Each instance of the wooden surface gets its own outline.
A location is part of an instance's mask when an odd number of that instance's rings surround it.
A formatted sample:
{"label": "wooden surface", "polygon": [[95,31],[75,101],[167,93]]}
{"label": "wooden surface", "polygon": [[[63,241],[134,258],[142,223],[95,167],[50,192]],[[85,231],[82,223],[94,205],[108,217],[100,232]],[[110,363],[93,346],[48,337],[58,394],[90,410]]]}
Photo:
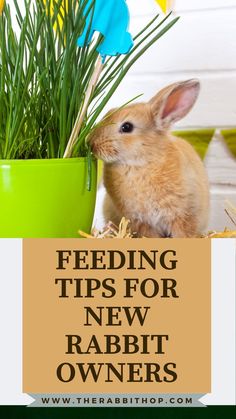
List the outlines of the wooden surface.
{"label": "wooden surface", "polygon": [[205,162],[211,187],[211,212],[210,216],[209,229],[218,229],[222,230],[226,227],[235,229],[229,218],[224,211],[227,206],[227,201],[232,202],[236,206],[236,160],[229,152],[220,133],[217,131],[215,136],[209,147]]}

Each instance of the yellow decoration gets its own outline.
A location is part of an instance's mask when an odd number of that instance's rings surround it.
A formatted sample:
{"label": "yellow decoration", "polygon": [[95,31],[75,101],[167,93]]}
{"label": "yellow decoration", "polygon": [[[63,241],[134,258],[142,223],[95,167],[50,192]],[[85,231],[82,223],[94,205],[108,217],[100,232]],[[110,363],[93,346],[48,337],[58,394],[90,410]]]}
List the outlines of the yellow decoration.
{"label": "yellow decoration", "polygon": [[[61,16],[58,15],[57,20],[58,23],[55,23],[54,28],[57,32],[58,28],[58,24],[59,26],[59,28],[62,29],[63,23],[63,19],[65,15],[65,10],[67,10],[68,6],[68,0],[64,0],[62,3],[60,8],[60,12]],[[50,15],[53,16],[54,14],[54,5],[59,1],[55,0],[53,0],[51,1],[50,10]],[[43,0],[43,2],[45,5],[46,6],[48,2],[48,0]]]}
{"label": "yellow decoration", "polygon": [[156,2],[161,8],[164,13],[167,13],[172,7],[173,6],[174,0],[155,0]]}
{"label": "yellow decoration", "polygon": [[3,10],[5,2],[5,0],[0,0],[0,15],[2,15]]}

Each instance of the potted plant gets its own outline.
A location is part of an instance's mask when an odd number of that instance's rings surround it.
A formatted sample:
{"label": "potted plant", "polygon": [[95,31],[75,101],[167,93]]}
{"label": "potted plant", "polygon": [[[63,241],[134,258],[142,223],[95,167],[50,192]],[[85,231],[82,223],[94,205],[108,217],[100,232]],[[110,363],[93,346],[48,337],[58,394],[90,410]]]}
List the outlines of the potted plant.
{"label": "potted plant", "polygon": [[[94,26],[101,7],[106,8],[109,2],[102,3],[98,0],[24,0],[23,12],[16,0],[14,0],[18,30],[13,22],[13,13],[9,5],[0,0],[0,196],[0,237],[78,237],[78,229],[89,232],[91,227],[96,197],[96,162],[91,154],[86,138],[97,122],[105,106],[131,67],[178,19],[168,21],[169,15],[160,20],[157,15],[134,39],[134,45],[124,54],[118,51],[105,57],[101,52],[109,33],[99,33],[97,37],[93,37]],[[117,7],[126,6],[125,0],[115,2]]]}

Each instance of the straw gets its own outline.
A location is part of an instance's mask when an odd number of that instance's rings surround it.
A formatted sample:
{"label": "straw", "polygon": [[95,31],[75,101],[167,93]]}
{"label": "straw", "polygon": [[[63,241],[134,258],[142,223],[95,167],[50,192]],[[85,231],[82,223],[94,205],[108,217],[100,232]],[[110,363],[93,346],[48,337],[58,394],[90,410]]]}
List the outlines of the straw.
{"label": "straw", "polygon": [[[118,227],[111,221],[100,231],[96,229],[92,230],[91,234],[87,234],[83,232],[79,232],[80,236],[86,238],[134,238],[138,236],[131,230],[130,224],[130,220],[123,217]],[[226,228],[223,232],[211,231],[204,235],[199,236],[196,238],[211,238],[209,239],[218,238],[236,238],[236,230],[230,230]],[[227,207],[225,210],[226,214],[228,215],[232,223],[236,226],[236,208],[231,202],[227,201]]]}

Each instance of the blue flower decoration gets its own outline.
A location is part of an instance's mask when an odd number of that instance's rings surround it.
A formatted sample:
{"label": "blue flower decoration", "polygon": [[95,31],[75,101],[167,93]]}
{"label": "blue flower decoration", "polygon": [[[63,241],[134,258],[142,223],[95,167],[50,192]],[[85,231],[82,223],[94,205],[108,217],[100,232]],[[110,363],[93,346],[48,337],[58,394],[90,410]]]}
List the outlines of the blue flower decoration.
{"label": "blue flower decoration", "polygon": [[[95,31],[99,32],[104,36],[104,40],[98,48],[98,51],[102,57],[111,56],[115,56],[119,54],[127,54],[133,46],[133,40],[131,35],[128,31],[130,18],[129,10],[125,0],[96,0],[95,3],[93,18],[91,23],[91,16],[92,10],[89,14],[86,20],[86,24],[83,32],[78,41],[78,45],[81,47],[85,46],[87,40],[87,46],[91,41]],[[92,0],[89,0],[84,11],[85,15],[92,3]],[[89,35],[88,32],[91,24]]]}

